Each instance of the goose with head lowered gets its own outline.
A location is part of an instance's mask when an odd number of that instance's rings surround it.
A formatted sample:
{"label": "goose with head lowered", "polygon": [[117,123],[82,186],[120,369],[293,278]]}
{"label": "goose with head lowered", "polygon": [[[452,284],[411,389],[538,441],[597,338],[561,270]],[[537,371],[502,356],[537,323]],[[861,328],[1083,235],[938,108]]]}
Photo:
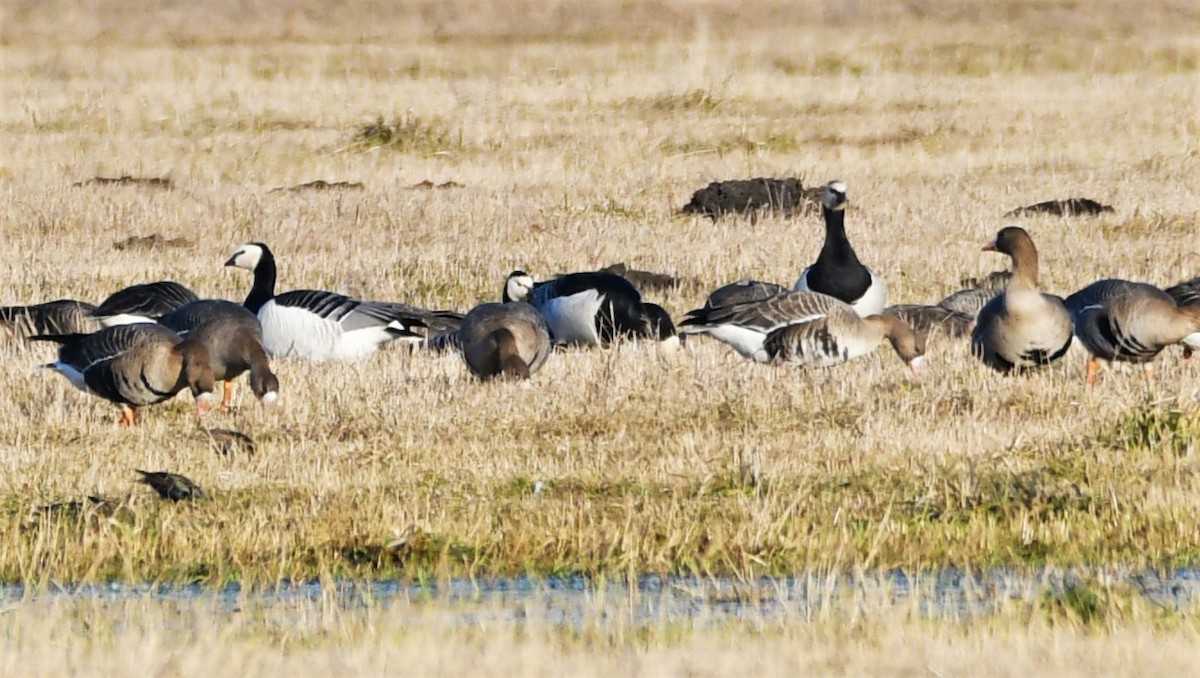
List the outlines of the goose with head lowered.
{"label": "goose with head lowered", "polygon": [[1191,335],[1200,331],[1200,306],[1178,306],[1168,293],[1152,285],[1116,279],[1106,279],[1091,284],[1066,298],[1065,304],[1073,319],[1075,336],[1090,353],[1086,375],[1088,384],[1095,384],[1101,361],[1117,361],[1139,363],[1149,363],[1167,346],[1181,342]]}
{"label": "goose with head lowered", "polygon": [[277,376],[271,371],[267,354],[263,344],[262,328],[257,318],[243,306],[230,301],[213,299],[192,302],[162,317],[158,322],[186,339],[199,342],[207,348],[215,380],[223,382],[222,410],[228,409],[232,398],[235,378],[249,370],[251,389],[264,407],[271,407],[278,400],[279,384]]}
{"label": "goose with head lowered", "polygon": [[552,350],[549,331],[541,314],[530,304],[517,300],[503,303],[490,302],[479,305],[466,314],[457,333],[464,359],[472,373],[485,380],[501,376],[513,378],[528,378],[542,367]]}
{"label": "goose with head lowered", "polygon": [[41,366],[64,375],[75,387],[120,405],[122,409],[121,426],[136,424],[136,408],[166,401],[185,389],[190,389],[195,398],[198,414],[204,414],[208,409],[214,386],[213,373],[207,349],[200,341],[183,339],[167,327],[149,323],[137,323],[110,327],[88,335],[46,335],[33,338],[61,344],[57,362]]}
{"label": "goose with head lowered", "polygon": [[585,272],[571,273],[537,284],[526,272],[518,270],[510,274],[505,284],[503,301],[527,301],[541,313],[556,343],[574,345],[608,345],[622,338],[660,338],[664,327],[660,317],[648,318],[639,290],[626,279],[616,274],[604,272]]}
{"label": "goose with head lowered", "polygon": [[862,317],[882,313],[887,301],[886,284],[859,260],[847,237],[845,229],[845,213],[848,203],[846,195],[846,185],[840,181],[832,181],[823,188],[821,194],[822,213],[825,225],[825,240],[816,262],[804,270],[794,286],[794,291],[810,291],[828,295],[847,303]]}
{"label": "goose with head lowered", "polygon": [[917,374],[922,370],[925,352],[924,338],[898,317],[881,315],[859,316],[849,304],[828,295],[810,292],[790,292],[784,291],[765,299],[726,306],[709,306],[691,311],[681,323],[681,334],[706,334],[729,345],[740,354],[757,362],[822,367],[833,366],[869,354],[885,339],[889,340],[898,356]]}
{"label": "goose with head lowered", "polygon": [[994,251],[1011,256],[1013,263],[1012,275],[1003,292],[992,299],[979,311],[971,338],[972,352],[988,366],[1002,372],[1042,367],[1061,358],[1069,349],[1073,334],[1072,317],[1061,298],[1041,292],[1038,285],[1039,264],[1037,248],[1028,233],[1022,228],[1010,226],[999,230],[996,239],[983,247],[984,251]]}
{"label": "goose with head lowered", "polygon": [[264,346],[269,354],[276,357],[296,357],[315,362],[334,360],[352,361],[362,359],[374,353],[382,344],[396,340],[415,342],[424,338],[412,329],[424,326],[424,322],[385,303],[364,301],[327,291],[297,290],[275,295],[277,270],[274,255],[264,243],[244,243],[224,264],[254,272],[254,284],[243,305],[261,322]]}
{"label": "goose with head lowered", "polygon": [[[1195,306],[1200,305],[1200,277],[1184,281],[1165,290],[1173,299],[1179,307]],[[1194,351],[1200,349],[1200,333],[1195,333],[1185,338],[1182,342],[1184,346],[1183,356],[1185,360],[1190,359]]]}
{"label": "goose with head lowered", "polygon": [[164,280],[127,287],[114,293],[104,300],[91,314],[105,326],[139,323],[153,323],[166,314],[189,303],[200,300],[198,296],[190,289],[176,282]]}

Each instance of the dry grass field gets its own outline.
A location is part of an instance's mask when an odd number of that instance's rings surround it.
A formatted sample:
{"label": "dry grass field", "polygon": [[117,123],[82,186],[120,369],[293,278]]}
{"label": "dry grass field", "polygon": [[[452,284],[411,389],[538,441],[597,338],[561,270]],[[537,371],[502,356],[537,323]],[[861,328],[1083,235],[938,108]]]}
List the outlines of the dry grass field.
{"label": "dry grass field", "polygon": [[[1189,1],[1054,3],[1037,0],[885,2],[496,1],[242,3],[27,2],[0,4],[0,305],[73,297],[93,303],[127,284],[171,278],[206,296],[243,299],[251,276],[220,265],[240,242],[267,241],[280,260],[280,290],[307,287],[462,311],[499,295],[504,276],[517,267],[542,277],[619,262],[682,276],[686,284],[659,300],[678,318],[718,285],[744,276],[790,284],[817,253],[824,233],[819,215],[712,221],[677,214],[694,190],[716,179],[795,175],[814,185],[838,177],[849,184],[848,232],[862,260],[887,279],[893,302],[931,302],[1007,261],[980,250],[1020,204],[1085,195],[1116,208],[1096,218],[1021,217],[1041,249],[1043,286],[1064,294],[1104,276],[1171,284],[1200,274],[1200,11]],[[244,430],[259,443],[255,456],[222,457],[203,439],[187,398],[145,412],[139,428],[119,431],[114,408],[35,368],[53,354],[47,346],[7,347],[0,382],[0,580],[33,584],[119,580],[270,585],[281,580],[575,573],[618,578],[647,572],[748,577],[893,568],[1170,568],[1200,561],[1200,454],[1196,447],[1199,364],[1165,353],[1151,381],[1137,369],[1110,369],[1093,389],[1084,385],[1082,349],[1040,374],[1004,379],[971,360],[964,342],[934,341],[928,375],[914,382],[889,349],[828,372],[752,365],[719,343],[697,339],[675,353],[647,345],[559,353],[528,383],[475,383],[457,357],[389,350],[361,364],[278,363],[283,406],[264,414],[243,386],[235,413],[211,415],[205,425]],[[1194,620],[1131,614],[1099,629],[1018,619],[1014,631],[944,629],[907,618],[883,627],[798,623],[779,629],[575,644],[552,632],[512,639],[511,665],[535,673],[569,672],[590,649],[609,666],[648,673],[721,670],[720,648],[789,659],[774,670],[926,672],[921,656],[953,673],[971,673],[975,656],[1004,657],[1013,666],[1109,670],[1140,657],[1168,663],[1195,645]],[[134,468],[173,469],[199,481],[211,498],[186,505],[163,504],[135,482]],[[116,515],[28,515],[39,506],[94,494],[122,500]],[[418,639],[378,654],[381,636],[362,631],[363,672],[416,660]],[[446,645],[429,670],[470,671],[451,658],[496,649],[475,630]],[[99,643],[111,661],[173,647],[152,634]],[[169,177],[171,187],[86,184],[90,178]],[[114,242],[157,233],[177,246],[116,250]],[[362,188],[278,191],[313,180],[359,182]],[[220,635],[198,639],[188,662],[212,655]],[[311,660],[309,651],[261,667],[274,672]],[[898,647],[918,653],[890,666]],[[1109,631],[1131,641],[1110,648]]]}

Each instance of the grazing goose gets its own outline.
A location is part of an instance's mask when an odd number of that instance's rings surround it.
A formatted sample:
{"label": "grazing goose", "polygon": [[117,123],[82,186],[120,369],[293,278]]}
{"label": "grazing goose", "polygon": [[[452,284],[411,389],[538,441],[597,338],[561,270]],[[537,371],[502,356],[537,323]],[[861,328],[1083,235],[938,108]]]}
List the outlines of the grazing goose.
{"label": "grazing goose", "polygon": [[1087,368],[1087,383],[1094,384],[1098,373],[1100,360],[1145,363],[1154,359],[1166,346],[1180,342],[1189,336],[1200,331],[1200,306],[1179,307],[1170,295],[1153,285],[1114,279],[1096,281],[1068,297],[1065,303],[1073,318],[1075,335],[1090,353]]}
{"label": "grazing goose", "polygon": [[846,235],[844,221],[847,204],[845,183],[834,181],[825,186],[821,194],[822,211],[825,223],[826,235],[823,247],[815,263],[804,270],[794,286],[794,291],[812,291],[832,296],[851,305],[861,317],[881,313],[886,304],[886,284],[869,269],[861,264]]}
{"label": "grazing goose", "polygon": [[0,307],[0,329],[14,340],[22,341],[37,335],[85,334],[93,332],[100,328],[99,322],[90,315],[96,307],[82,302],[68,299],[63,299],[33,305]]}
{"label": "grazing goose", "polygon": [[622,337],[658,337],[658,330],[648,320],[640,293],[629,281],[615,274],[600,272],[584,272],[567,274],[546,282],[536,283],[523,271],[515,271],[507,278],[502,301],[527,301],[541,313],[556,344],[607,345]]}
{"label": "grazing goose", "polygon": [[883,315],[898,317],[906,323],[916,332],[929,336],[940,332],[950,337],[958,338],[969,335],[974,324],[974,316],[937,306],[908,304],[890,306],[883,311]]}
{"label": "grazing goose", "polygon": [[1022,228],[1010,226],[1000,230],[995,240],[984,247],[984,251],[996,251],[1010,256],[1013,261],[1013,273],[1003,293],[992,299],[980,310],[972,336],[972,352],[990,367],[1002,372],[1044,366],[1062,357],[1070,346],[1073,332],[1071,316],[1061,298],[1040,292],[1038,285],[1038,251],[1028,233]]}
{"label": "grazing goose", "polygon": [[485,303],[475,307],[465,317],[457,333],[463,356],[469,368],[476,376],[486,380],[499,376],[527,378],[541,367],[551,352],[551,346],[549,330],[541,314],[531,305],[525,302],[514,301],[505,303]]}
{"label": "grazing goose", "polygon": [[[1194,278],[1165,289],[1166,293],[1172,297],[1179,307],[1200,305],[1200,278]],[[1200,333],[1195,333],[1183,339],[1184,349],[1183,356],[1185,360],[1190,359],[1193,351],[1200,348]]]}
{"label": "grazing goose", "polygon": [[297,290],[276,296],[274,292],[277,272],[275,258],[268,247],[261,243],[243,244],[224,264],[254,272],[254,284],[243,305],[258,318],[262,327],[264,348],[274,357],[294,356],[314,362],[333,360],[359,360],[374,353],[383,343],[399,339],[418,342],[423,338],[410,328],[425,326],[420,319],[399,311],[385,303],[364,301],[327,291]]}
{"label": "grazing goose", "polygon": [[184,285],[171,281],[158,281],[128,287],[118,291],[107,298],[93,312],[93,317],[98,318],[103,326],[139,323],[154,323],[162,316],[186,304],[199,300],[198,296]]}
{"label": "grazing goose", "polygon": [[863,318],[848,304],[830,296],[811,292],[784,292],[765,300],[724,307],[708,307],[691,311],[681,324],[683,334],[701,333],[707,334],[729,345],[740,354],[761,363],[783,363],[824,367],[836,365],[869,354],[887,337],[901,359],[915,372],[919,372],[924,362],[924,337],[915,333],[904,321],[894,316],[873,315]]}
{"label": "grazing goose", "polygon": [[184,389],[190,389],[195,398],[198,414],[204,414],[208,409],[214,385],[213,373],[207,349],[200,341],[182,339],[174,331],[157,324],[140,323],[109,327],[92,334],[39,336],[33,338],[61,343],[58,362],[41,366],[63,374],[75,387],[120,405],[122,409],[121,426],[136,424],[136,408],[166,401]]}
{"label": "grazing goose", "polygon": [[228,409],[233,393],[234,379],[249,370],[251,389],[264,407],[271,407],[278,399],[279,383],[275,374],[271,371],[267,354],[263,346],[262,329],[257,317],[241,305],[223,300],[201,300],[186,305],[162,317],[159,323],[185,338],[202,343],[208,351],[214,379],[223,382],[222,409]]}

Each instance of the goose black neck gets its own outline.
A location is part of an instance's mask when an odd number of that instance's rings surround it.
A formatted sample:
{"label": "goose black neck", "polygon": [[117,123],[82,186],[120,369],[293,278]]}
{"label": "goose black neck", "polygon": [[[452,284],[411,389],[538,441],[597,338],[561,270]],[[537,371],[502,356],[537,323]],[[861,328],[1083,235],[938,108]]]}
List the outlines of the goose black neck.
{"label": "goose black neck", "polygon": [[264,247],[262,256],[254,270],[254,280],[252,288],[244,303],[245,307],[252,313],[257,314],[260,308],[274,297],[274,292],[277,274],[276,264],[272,253]]}
{"label": "goose black neck", "polygon": [[860,263],[846,235],[844,222],[845,210],[832,210],[823,206],[823,213],[826,229],[826,237],[821,251],[818,257],[818,263],[824,262],[841,265],[859,265]]}

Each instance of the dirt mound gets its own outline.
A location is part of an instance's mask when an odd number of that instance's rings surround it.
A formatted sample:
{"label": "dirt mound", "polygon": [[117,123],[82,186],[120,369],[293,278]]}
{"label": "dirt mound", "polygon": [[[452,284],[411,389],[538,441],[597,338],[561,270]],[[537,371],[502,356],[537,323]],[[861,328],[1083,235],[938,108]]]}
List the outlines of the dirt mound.
{"label": "dirt mound", "polygon": [[796,178],[779,179],[758,177],[746,180],[734,180],[714,182],[694,193],[689,203],[682,208],[682,213],[706,215],[715,220],[727,214],[753,214],[762,210],[780,213],[786,216],[792,216],[818,204],[815,193],[805,190],[800,179]]}

